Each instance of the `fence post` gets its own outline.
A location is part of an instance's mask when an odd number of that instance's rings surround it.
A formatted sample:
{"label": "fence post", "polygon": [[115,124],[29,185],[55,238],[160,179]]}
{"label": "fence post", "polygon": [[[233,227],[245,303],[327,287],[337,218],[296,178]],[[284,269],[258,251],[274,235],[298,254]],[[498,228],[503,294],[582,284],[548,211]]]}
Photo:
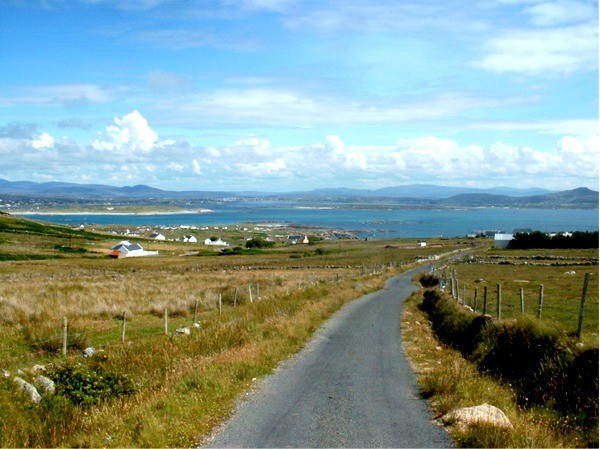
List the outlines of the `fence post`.
{"label": "fence post", "polygon": [[501,284],[497,284],[497,319],[500,320],[501,318]]}
{"label": "fence post", "polygon": [[196,298],[194,312],[193,323],[191,324],[197,323],[197,317],[199,301]]}
{"label": "fence post", "polygon": [[219,315],[222,315],[222,296],[223,295],[219,294],[218,303]]}
{"label": "fence post", "polygon": [[121,339],[122,343],[125,343],[126,329],[126,311],[123,311],[122,322]]}
{"label": "fence post", "polygon": [[249,290],[249,295],[250,303],[254,302],[253,301],[252,293],[251,284],[250,284],[248,288]]}
{"label": "fence post", "polygon": [[486,314],[487,302],[487,286],[484,286],[483,295],[483,310],[482,312],[484,316]]}
{"label": "fence post", "polygon": [[537,317],[538,319],[541,318],[542,314],[543,302],[544,291],[544,287],[542,283],[540,286],[539,293],[538,312]]}
{"label": "fence post", "polygon": [[237,304],[238,287],[236,285],[234,292],[234,297],[233,304],[235,308]]}
{"label": "fence post", "polygon": [[524,294],[524,289],[522,288],[520,288],[520,300],[521,314],[524,314],[525,312]]}
{"label": "fence post", "polygon": [[578,324],[577,335],[578,339],[581,339],[583,319],[584,315],[584,309],[587,292],[589,282],[591,273],[586,273],[585,275],[581,301]]}
{"label": "fence post", "polygon": [[473,308],[476,312],[477,306],[478,292],[478,288],[476,287],[475,286],[474,293],[474,297]]}
{"label": "fence post", "polygon": [[167,335],[168,335],[168,310],[165,306],[164,313],[164,334]]}
{"label": "fence post", "polygon": [[62,346],[62,355],[65,356],[67,355],[67,349],[68,329],[68,321],[67,316],[63,317],[63,325]]}

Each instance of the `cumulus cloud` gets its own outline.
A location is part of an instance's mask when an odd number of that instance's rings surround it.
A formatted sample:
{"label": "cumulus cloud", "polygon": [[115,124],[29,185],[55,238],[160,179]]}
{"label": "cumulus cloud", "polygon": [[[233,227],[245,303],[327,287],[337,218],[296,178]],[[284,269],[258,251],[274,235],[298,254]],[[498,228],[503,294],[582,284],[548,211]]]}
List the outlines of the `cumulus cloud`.
{"label": "cumulus cloud", "polygon": [[105,151],[110,151],[120,153],[133,153],[137,152],[146,153],[150,152],[154,147],[158,140],[158,135],[150,127],[146,119],[136,110],[120,118],[114,117],[115,125],[108,126],[106,129],[107,138],[104,140],[96,140],[92,143],[92,147],[96,150]]}
{"label": "cumulus cloud", "polygon": [[35,137],[31,144],[34,149],[39,149],[43,150],[44,149],[51,148],[54,144],[55,140],[52,136],[45,132],[40,135]]}

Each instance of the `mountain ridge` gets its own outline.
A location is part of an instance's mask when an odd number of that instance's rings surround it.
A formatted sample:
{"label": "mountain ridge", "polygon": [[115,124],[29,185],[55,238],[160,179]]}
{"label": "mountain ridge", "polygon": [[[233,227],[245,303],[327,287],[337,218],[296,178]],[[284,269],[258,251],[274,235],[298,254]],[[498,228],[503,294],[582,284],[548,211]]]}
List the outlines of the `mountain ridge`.
{"label": "mountain ridge", "polygon": [[279,193],[269,192],[195,191],[168,191],[141,184],[121,187],[101,184],[84,184],[57,182],[38,183],[30,181],[9,181],[0,178],[0,196],[5,197],[36,199],[46,202],[56,198],[62,201],[93,202],[108,201],[151,202],[185,202],[251,200],[345,204],[354,202],[358,203],[366,201],[384,204],[388,202],[409,207],[481,207],[485,206],[504,207],[563,207],[598,208],[598,192],[584,187],[562,191],[552,191],[540,188],[520,189],[509,187],[496,187],[487,189],[467,187],[453,187],[428,184],[415,184],[382,188],[378,189],[325,188],[308,191]]}

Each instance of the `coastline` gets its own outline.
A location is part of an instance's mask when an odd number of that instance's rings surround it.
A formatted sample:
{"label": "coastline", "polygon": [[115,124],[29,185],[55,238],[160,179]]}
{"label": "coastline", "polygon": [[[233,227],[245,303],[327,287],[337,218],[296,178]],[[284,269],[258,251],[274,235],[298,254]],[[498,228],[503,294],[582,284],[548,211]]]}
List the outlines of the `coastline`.
{"label": "coastline", "polygon": [[33,211],[11,211],[1,210],[4,212],[14,215],[36,215],[53,216],[64,215],[68,216],[73,215],[89,215],[93,216],[100,215],[129,216],[133,215],[136,216],[150,216],[169,215],[192,214],[207,214],[215,212],[211,209],[200,209],[196,210],[166,211],[164,211],[133,212],[133,211],[128,212],[102,211]]}

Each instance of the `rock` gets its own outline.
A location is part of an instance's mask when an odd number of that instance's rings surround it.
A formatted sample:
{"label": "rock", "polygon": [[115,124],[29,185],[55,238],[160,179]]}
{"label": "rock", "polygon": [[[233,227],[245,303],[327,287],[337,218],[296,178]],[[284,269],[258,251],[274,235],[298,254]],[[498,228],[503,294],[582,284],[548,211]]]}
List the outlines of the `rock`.
{"label": "rock", "polygon": [[35,387],[19,377],[16,377],[12,380],[28,395],[31,402],[36,403],[36,404],[40,402],[42,398]]}
{"label": "rock", "polygon": [[575,275],[576,273],[576,271],[572,270],[570,271],[565,272],[565,274],[570,275]]}
{"label": "rock", "polygon": [[44,391],[45,394],[49,395],[53,395],[55,392],[55,384],[52,380],[45,376],[41,375],[34,380],[34,384],[39,388]]}
{"label": "rock", "polygon": [[441,418],[445,424],[456,424],[462,432],[467,429],[470,425],[477,424],[488,424],[496,427],[512,429],[513,427],[510,421],[503,411],[498,408],[485,403],[484,404],[476,406],[457,409],[450,412]]}
{"label": "rock", "polygon": [[200,328],[201,327],[201,323],[197,322],[194,322],[192,325],[192,327],[196,328]]}
{"label": "rock", "polygon": [[188,327],[178,327],[175,332],[180,335],[190,335],[190,328]]}
{"label": "rock", "polygon": [[96,348],[92,347],[87,347],[83,352],[83,357],[86,358],[91,357],[96,354],[97,351]]}
{"label": "rock", "polygon": [[6,370],[3,369],[1,372],[2,377],[7,378],[11,377],[10,376],[10,372]]}
{"label": "rock", "polygon": [[31,368],[30,372],[34,374],[42,372],[45,372],[46,370],[45,366],[43,365],[36,364]]}

